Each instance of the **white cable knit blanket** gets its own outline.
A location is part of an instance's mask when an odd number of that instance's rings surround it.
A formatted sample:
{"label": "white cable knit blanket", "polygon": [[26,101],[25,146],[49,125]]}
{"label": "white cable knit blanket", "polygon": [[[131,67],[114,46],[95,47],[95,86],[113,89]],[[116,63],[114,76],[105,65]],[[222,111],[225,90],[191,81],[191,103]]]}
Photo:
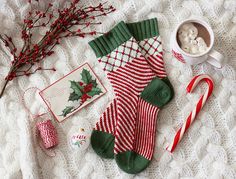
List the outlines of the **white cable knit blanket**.
{"label": "white cable knit blanket", "polygon": [[[117,11],[103,19],[103,24],[96,29],[101,32],[106,32],[120,21],[133,22],[153,17],[157,17],[165,51],[164,60],[168,75],[174,87],[175,96],[171,103],[164,108],[158,115],[158,121],[155,154],[151,165],[143,172],[137,175],[128,175],[119,169],[114,160],[106,160],[96,156],[90,145],[87,150],[80,152],[70,149],[67,140],[67,135],[72,128],[89,124],[93,127],[101,114],[113,97],[113,91],[104,73],[101,69],[92,50],[87,43],[92,37],[83,39],[75,38],[63,40],[62,44],[56,47],[56,54],[45,59],[44,66],[49,67],[55,66],[56,72],[45,71],[37,73],[29,77],[21,77],[9,84],[4,96],[0,100],[0,178],[48,179],[53,178],[57,179],[78,178],[85,179],[92,178],[96,179],[115,178],[141,178],[211,178],[215,179],[222,178],[236,178],[236,76],[235,72],[236,64],[236,0],[230,0],[119,0],[110,0],[109,3],[116,7]],[[94,70],[108,90],[108,93],[61,124],[54,123],[59,134],[59,146],[55,149],[56,157],[48,157],[35,141],[33,131],[35,124],[35,120],[31,119],[22,104],[22,95],[27,88],[36,87],[42,89],[85,62],[89,62]],[[170,53],[170,35],[177,23],[192,16],[201,17],[211,24],[215,33],[215,49],[224,54],[228,61],[226,66],[221,69],[216,69],[205,63],[192,67],[185,65],[174,59]],[[185,88],[193,76],[202,73],[207,73],[214,79],[215,88],[211,97],[207,102],[200,114],[172,155],[163,149],[166,141],[172,141],[176,130],[180,126],[196,103],[199,97],[204,91],[204,85],[199,87],[191,94],[186,94]],[[20,31],[19,23],[24,16],[28,9],[27,0],[0,0],[0,33],[7,33],[14,37],[18,37]],[[2,86],[5,76],[9,70],[10,56],[1,44],[0,49],[0,86]],[[42,104],[39,103],[39,98],[29,93],[26,97],[26,104],[30,109],[32,113],[37,113]],[[58,0],[53,4],[63,6],[63,0]],[[99,0],[90,0],[89,3],[99,3]]]}

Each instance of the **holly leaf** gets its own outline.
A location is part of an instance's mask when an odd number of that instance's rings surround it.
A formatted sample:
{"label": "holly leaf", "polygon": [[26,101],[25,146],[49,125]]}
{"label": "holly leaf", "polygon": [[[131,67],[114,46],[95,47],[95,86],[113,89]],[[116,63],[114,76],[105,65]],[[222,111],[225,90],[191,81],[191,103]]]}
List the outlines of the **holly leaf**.
{"label": "holly leaf", "polygon": [[94,87],[96,88],[91,88],[93,89],[89,92],[87,94],[92,97],[96,95],[98,95],[103,92],[100,90],[102,89],[98,88]]}
{"label": "holly leaf", "polygon": [[67,106],[62,112],[62,114],[60,116],[66,117],[67,115],[67,114],[71,113],[74,108],[73,106]]}
{"label": "holly leaf", "polygon": [[78,95],[77,95],[74,91],[72,94],[71,92],[68,100],[69,101],[77,101],[82,97]]}
{"label": "holly leaf", "polygon": [[85,69],[84,68],[81,74],[82,78],[82,81],[87,84],[91,83],[92,79],[92,77],[89,71]]}
{"label": "holly leaf", "polygon": [[80,91],[84,88],[82,87],[78,84],[78,83],[74,81],[70,81],[71,83],[71,87],[74,91],[74,93],[80,97],[82,96],[82,92]]}
{"label": "holly leaf", "polygon": [[97,85],[96,79],[94,80],[92,80],[91,83],[92,83],[94,88],[97,87],[98,83]]}

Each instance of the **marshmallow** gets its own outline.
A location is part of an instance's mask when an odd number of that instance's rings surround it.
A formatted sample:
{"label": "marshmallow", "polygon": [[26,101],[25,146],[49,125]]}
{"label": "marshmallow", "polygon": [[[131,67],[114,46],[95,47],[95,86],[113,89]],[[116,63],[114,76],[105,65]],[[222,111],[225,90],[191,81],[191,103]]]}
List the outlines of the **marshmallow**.
{"label": "marshmallow", "polygon": [[178,32],[178,37],[181,43],[189,42],[188,41],[189,38],[187,32],[183,30],[180,29]]}
{"label": "marshmallow", "polygon": [[186,36],[186,37],[179,39],[182,45],[183,44],[189,44],[191,40],[190,37]]}
{"label": "marshmallow", "polygon": [[190,53],[193,54],[198,54],[199,53],[199,49],[197,45],[192,45],[190,49]]}
{"label": "marshmallow", "polygon": [[198,31],[196,27],[191,23],[186,23],[188,24],[183,24],[178,31],[178,37],[182,45],[183,44],[189,44],[191,40],[193,40],[197,37],[198,33]]}
{"label": "marshmallow", "polygon": [[195,40],[199,43],[196,44],[199,46],[199,52],[202,53],[206,51],[207,51],[208,48],[203,38],[199,37]]}
{"label": "marshmallow", "polygon": [[198,41],[196,40],[191,40],[190,43],[194,45],[197,45],[198,43]]}
{"label": "marshmallow", "polygon": [[200,46],[199,48],[199,52],[202,53],[206,51],[207,51],[208,48],[206,47]]}
{"label": "marshmallow", "polygon": [[185,52],[190,53],[190,46],[189,45],[185,45],[185,44],[181,46],[181,50],[182,48]]}
{"label": "marshmallow", "polygon": [[194,23],[185,23],[187,24],[183,24],[180,28],[181,29],[185,30],[185,31],[190,29],[191,28],[196,27],[192,24]]}
{"label": "marshmallow", "polygon": [[186,52],[192,54],[200,54],[206,51],[208,48],[203,38],[202,37],[198,37],[198,30],[194,25],[193,23],[186,23],[181,26],[178,31],[178,38],[181,44],[180,43],[182,49]]}
{"label": "marshmallow", "polygon": [[191,36],[196,38],[198,34],[198,30],[193,24],[189,29],[188,31]]}
{"label": "marshmallow", "polygon": [[197,41],[198,46],[207,47],[207,46],[203,38],[201,37],[197,37],[196,41]]}

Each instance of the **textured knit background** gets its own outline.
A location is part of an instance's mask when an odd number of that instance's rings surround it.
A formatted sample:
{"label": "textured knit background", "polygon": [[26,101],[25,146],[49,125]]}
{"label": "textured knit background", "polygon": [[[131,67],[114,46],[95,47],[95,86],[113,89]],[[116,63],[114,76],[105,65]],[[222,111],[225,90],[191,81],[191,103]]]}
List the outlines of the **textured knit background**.
{"label": "textured knit background", "polygon": [[[22,77],[9,84],[4,96],[0,101],[0,178],[26,178],[41,178],[45,179],[54,178],[80,178],[84,179],[91,178],[101,179],[110,178],[211,178],[236,178],[236,91],[236,77],[235,73],[236,63],[236,0],[231,0],[151,0],[112,0],[108,2],[117,8],[116,12],[103,19],[103,23],[97,31],[106,32],[121,20],[132,22],[154,17],[158,18],[160,31],[163,41],[163,45],[166,52],[164,58],[166,69],[175,90],[175,99],[159,113],[155,155],[151,164],[145,171],[135,176],[126,174],[119,169],[114,160],[103,160],[95,154],[90,146],[86,151],[80,152],[70,149],[67,142],[67,136],[70,130],[80,127],[88,128],[93,126],[113,96],[113,91],[104,73],[100,68],[94,54],[86,43],[93,38],[87,38],[83,40],[74,38],[64,40],[62,44],[56,47],[56,54],[46,59],[44,65],[48,67],[55,66],[57,70],[55,73],[49,71],[35,74],[29,77]],[[56,157],[50,158],[41,150],[35,141],[33,135],[34,120],[28,117],[27,113],[23,106],[21,98],[24,91],[30,87],[37,87],[42,89],[86,61],[89,62],[109,92],[104,96],[79,112],[73,117],[60,124],[54,123],[59,133],[60,145],[55,149]],[[228,61],[226,67],[217,70],[206,63],[192,67],[184,65],[172,57],[170,53],[170,35],[177,23],[191,16],[201,17],[211,24],[215,33],[215,48],[225,55]],[[203,72],[211,75],[215,83],[215,88],[212,96],[199,116],[181,142],[173,155],[171,155],[163,149],[165,143],[172,140],[175,132],[185,119],[189,112],[196,103],[205,86],[201,85],[191,94],[186,95],[185,88],[192,77]],[[28,10],[27,0],[0,0],[0,33],[10,33],[14,37],[18,37],[19,44],[19,23]],[[4,53],[4,48],[1,44],[0,51],[0,86],[2,86],[5,76],[9,68],[9,53]],[[37,96],[31,91],[26,96],[26,104],[30,109],[32,113],[37,113],[41,105]],[[63,1],[58,0],[53,4],[63,6]],[[86,3],[98,3],[98,0],[91,0]]]}

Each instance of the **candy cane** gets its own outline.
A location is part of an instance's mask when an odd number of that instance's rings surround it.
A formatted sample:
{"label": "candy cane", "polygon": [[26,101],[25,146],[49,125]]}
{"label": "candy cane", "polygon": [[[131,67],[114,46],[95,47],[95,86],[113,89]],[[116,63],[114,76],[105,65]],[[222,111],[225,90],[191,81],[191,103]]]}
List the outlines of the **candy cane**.
{"label": "candy cane", "polygon": [[182,138],[184,134],[188,129],[202,108],[209,97],[212,93],[214,86],[213,81],[208,75],[202,74],[204,75],[199,75],[194,77],[189,84],[186,89],[188,93],[191,93],[196,86],[197,86],[200,81],[204,80],[208,84],[208,88],[204,95],[202,95],[195,108],[189,115],[186,121],[183,125],[178,131],[175,136],[173,143],[165,149],[172,153]]}

